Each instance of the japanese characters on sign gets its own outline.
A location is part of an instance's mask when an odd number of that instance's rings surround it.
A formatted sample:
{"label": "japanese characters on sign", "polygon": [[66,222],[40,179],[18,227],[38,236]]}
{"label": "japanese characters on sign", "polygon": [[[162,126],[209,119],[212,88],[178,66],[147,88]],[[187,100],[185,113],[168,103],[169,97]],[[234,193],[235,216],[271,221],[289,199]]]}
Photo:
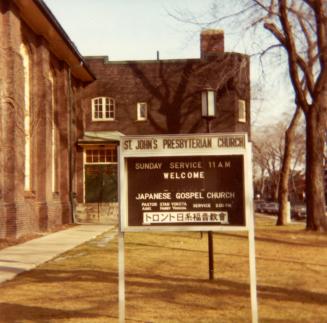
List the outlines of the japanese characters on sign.
{"label": "japanese characters on sign", "polygon": [[137,227],[202,226],[246,226],[245,209],[244,160],[246,148],[246,135],[242,134],[220,135],[210,135],[191,136],[127,137],[122,140],[121,147],[121,174],[123,186],[121,198],[121,203],[124,203],[121,221],[123,229]]}

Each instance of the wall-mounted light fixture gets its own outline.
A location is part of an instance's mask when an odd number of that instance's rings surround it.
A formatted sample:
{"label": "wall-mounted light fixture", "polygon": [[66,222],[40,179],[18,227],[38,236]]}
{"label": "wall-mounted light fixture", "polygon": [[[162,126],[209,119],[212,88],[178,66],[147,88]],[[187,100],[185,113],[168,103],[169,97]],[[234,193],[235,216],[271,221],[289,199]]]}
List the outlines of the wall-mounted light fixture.
{"label": "wall-mounted light fixture", "polygon": [[[202,91],[201,96],[202,94],[202,118],[206,120],[207,126],[207,132],[210,133],[210,123],[216,116],[216,91],[211,88],[207,88]],[[214,278],[214,262],[213,239],[213,235],[212,231],[208,231],[208,258],[209,280],[213,280]]]}

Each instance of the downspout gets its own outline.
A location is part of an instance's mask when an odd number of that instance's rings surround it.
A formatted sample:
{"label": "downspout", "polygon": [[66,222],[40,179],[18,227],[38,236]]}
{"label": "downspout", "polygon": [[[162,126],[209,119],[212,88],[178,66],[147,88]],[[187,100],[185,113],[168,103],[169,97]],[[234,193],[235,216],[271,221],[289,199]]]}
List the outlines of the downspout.
{"label": "downspout", "polygon": [[68,134],[69,138],[68,142],[68,147],[69,169],[69,200],[70,204],[71,216],[72,223],[77,223],[76,218],[76,204],[75,206],[76,198],[76,194],[73,190],[74,172],[75,171],[73,153],[73,140],[72,142],[73,134],[73,103],[72,86],[71,69],[69,65],[68,67],[68,110],[69,115],[68,122]]}

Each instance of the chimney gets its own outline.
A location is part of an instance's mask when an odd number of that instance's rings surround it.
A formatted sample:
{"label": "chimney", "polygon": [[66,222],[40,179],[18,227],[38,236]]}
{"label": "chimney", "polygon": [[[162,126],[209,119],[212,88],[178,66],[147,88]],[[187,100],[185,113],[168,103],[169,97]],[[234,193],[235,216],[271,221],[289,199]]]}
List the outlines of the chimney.
{"label": "chimney", "polygon": [[224,32],[223,30],[215,29],[204,29],[206,30],[202,30],[200,37],[201,49],[201,58],[205,58],[209,56],[224,52]]}

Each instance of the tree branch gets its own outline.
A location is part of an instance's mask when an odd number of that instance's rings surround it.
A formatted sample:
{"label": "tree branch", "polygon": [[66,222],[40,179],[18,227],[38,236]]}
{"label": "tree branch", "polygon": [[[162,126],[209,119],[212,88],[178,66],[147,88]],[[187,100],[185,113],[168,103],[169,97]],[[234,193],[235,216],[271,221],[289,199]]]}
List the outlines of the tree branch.
{"label": "tree branch", "polygon": [[313,9],[314,9],[314,5],[315,1],[313,0],[304,0],[305,3],[309,5],[307,6],[309,6]]}
{"label": "tree branch", "polygon": [[294,37],[292,33],[292,28],[288,19],[287,10],[287,5],[286,0],[279,0],[279,17],[284,34],[279,31],[275,25],[271,24],[267,27],[273,34],[283,45],[287,51],[289,64],[290,74],[291,81],[296,94],[296,103],[300,105],[304,112],[308,112],[309,106],[305,94],[301,85],[298,69],[299,65],[302,71],[306,74],[305,62],[301,59],[297,53]]}
{"label": "tree branch", "polygon": [[320,92],[322,88],[325,84],[327,77],[327,38],[327,18],[324,12],[323,4],[322,0],[312,1],[312,9],[314,10],[315,14],[317,29],[317,45],[319,54],[319,58],[321,70],[321,72],[316,83],[315,91],[315,95]]}
{"label": "tree branch", "polygon": [[314,53],[315,43],[312,39],[311,35],[307,28],[303,19],[303,17],[299,16],[298,15],[298,20],[301,28],[305,37],[307,44],[307,53],[308,61],[306,64],[302,59],[301,65],[305,74],[306,80],[306,85],[308,90],[311,95],[311,97],[313,97],[314,91],[314,85],[313,66],[315,61],[316,61]]}

